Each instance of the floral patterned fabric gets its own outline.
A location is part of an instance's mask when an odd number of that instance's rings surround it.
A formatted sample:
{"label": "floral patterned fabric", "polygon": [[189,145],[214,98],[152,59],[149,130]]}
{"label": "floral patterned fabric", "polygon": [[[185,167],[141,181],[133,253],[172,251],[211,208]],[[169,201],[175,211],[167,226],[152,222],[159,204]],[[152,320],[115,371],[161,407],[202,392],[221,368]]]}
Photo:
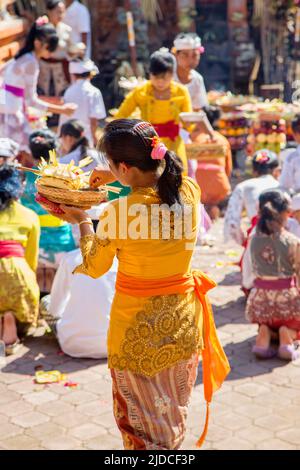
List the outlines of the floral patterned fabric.
{"label": "floral patterned fabric", "polygon": [[246,313],[246,317],[251,323],[266,324],[272,328],[277,329],[281,326],[286,326],[300,332],[300,295],[299,291],[300,269],[300,240],[289,232],[284,230],[277,234],[270,236],[257,232],[253,237],[250,245],[252,264],[255,278],[270,280],[284,279],[295,277],[297,285],[292,287],[279,290],[256,287],[252,289],[247,302]]}

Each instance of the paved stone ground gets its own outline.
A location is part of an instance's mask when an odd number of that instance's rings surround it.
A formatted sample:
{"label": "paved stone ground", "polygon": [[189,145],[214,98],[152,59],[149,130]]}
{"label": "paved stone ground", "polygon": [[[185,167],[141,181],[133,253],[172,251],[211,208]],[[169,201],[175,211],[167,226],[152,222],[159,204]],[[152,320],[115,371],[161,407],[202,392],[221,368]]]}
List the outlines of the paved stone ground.
{"label": "paved stone ground", "polygon": [[[244,320],[244,300],[239,287],[240,274],[232,262],[237,260],[239,250],[235,247],[223,247],[221,240],[221,222],[214,226],[212,234],[216,237],[215,247],[198,247],[193,264],[212,275],[220,285],[211,294],[219,333],[232,367],[232,372],[221,390],[215,396],[211,410],[211,420],[207,440],[202,449],[300,449],[300,363],[288,364],[279,360],[258,361],[250,354],[257,328]],[[0,449],[122,449],[121,439],[112,415],[111,385],[106,361],[72,359],[59,353],[59,346],[51,336],[28,338],[18,355],[9,359],[0,372]],[[195,449],[195,442],[203,427],[205,412],[202,386],[200,377],[193,393],[188,422],[188,432],[182,449]],[[34,384],[33,378],[36,366],[43,366],[45,370],[57,369],[68,374],[68,380],[79,383],[77,388],[67,388],[60,384],[46,386]]]}

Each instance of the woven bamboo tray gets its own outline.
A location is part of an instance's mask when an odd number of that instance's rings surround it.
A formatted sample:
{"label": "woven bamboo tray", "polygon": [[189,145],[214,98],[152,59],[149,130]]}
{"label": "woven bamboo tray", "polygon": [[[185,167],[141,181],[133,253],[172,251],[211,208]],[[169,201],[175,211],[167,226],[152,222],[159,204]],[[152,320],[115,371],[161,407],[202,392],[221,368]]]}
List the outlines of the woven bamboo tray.
{"label": "woven bamboo tray", "polygon": [[199,144],[195,142],[196,143],[186,144],[186,148],[187,158],[190,159],[199,159],[205,157],[225,157],[226,155],[226,147],[220,144],[209,144],[211,143],[203,144]]}
{"label": "woven bamboo tray", "polygon": [[93,206],[98,205],[102,202],[107,200],[108,193],[107,189],[103,187],[96,190],[75,190],[63,189],[46,186],[42,184],[38,180],[36,183],[37,190],[40,195],[45,197],[50,201],[55,203],[67,205],[84,209],[87,209]]}

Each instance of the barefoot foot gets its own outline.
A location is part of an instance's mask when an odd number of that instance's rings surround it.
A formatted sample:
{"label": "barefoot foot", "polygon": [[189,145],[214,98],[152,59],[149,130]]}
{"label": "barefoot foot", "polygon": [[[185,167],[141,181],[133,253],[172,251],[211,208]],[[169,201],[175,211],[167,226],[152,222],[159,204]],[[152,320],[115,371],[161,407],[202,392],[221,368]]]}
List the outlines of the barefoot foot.
{"label": "barefoot foot", "polygon": [[16,321],[14,316],[11,312],[7,312],[4,314],[3,321],[3,326],[2,339],[6,345],[10,345],[15,343],[20,340],[19,339],[17,334],[17,330]]}

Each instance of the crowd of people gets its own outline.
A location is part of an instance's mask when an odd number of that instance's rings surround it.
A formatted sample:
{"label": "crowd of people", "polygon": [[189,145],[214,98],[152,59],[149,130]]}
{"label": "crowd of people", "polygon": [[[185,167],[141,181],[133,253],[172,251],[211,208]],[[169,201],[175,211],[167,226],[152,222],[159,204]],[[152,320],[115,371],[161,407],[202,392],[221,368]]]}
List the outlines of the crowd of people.
{"label": "crowd of people", "polygon": [[[252,157],[253,177],[231,189],[232,158],[229,142],[214,128],[219,111],[209,106],[203,78],[196,70],[204,49],[198,36],[191,33],[177,35],[172,52],[164,49],[154,52],[149,59],[149,79],[126,96],[113,120],[102,129],[99,142],[99,123],[107,117],[101,91],[91,83],[92,76],[100,72],[90,58],[90,23],[88,10],[76,0],[48,0],[46,15],[33,24],[23,48],[0,72],[5,99],[0,108],[0,339],[5,344],[6,354],[14,354],[20,345],[20,338],[43,317],[54,332],[62,350],[72,357],[107,358],[113,381],[114,414],[126,449],[179,449],[184,437],[188,402],[196,379],[199,357],[202,357],[204,392],[208,408],[214,391],[220,387],[230,369],[226,356],[218,339],[211,308],[206,295],[216,284],[202,272],[190,270],[194,244],[203,242],[203,235],[221,214],[225,212],[224,237],[245,247],[241,262],[242,286],[247,298],[246,318],[259,326],[253,353],[264,360],[277,355],[284,360],[296,360],[300,355],[297,345],[300,334],[300,297],[298,286],[300,275],[300,197],[298,179],[299,147],[285,158],[282,170],[278,156],[267,150],[259,150]],[[78,165],[83,158],[89,156],[90,186],[94,188],[107,183],[119,186],[121,192],[110,196],[108,201],[86,211],[61,204],[61,215],[46,204],[37,202],[36,175],[34,171],[42,161],[48,161],[54,150],[62,163]],[[159,229],[158,237],[129,237],[136,205],[147,208],[139,232],[153,224],[151,208],[160,203],[169,208],[171,229],[168,236],[164,235],[161,218],[156,219]],[[220,143],[225,149],[223,156],[206,156],[198,160],[187,160],[186,143]],[[32,132],[28,111],[29,106],[60,116],[57,129],[42,128]],[[189,237],[185,232],[178,238],[175,231],[177,212],[186,206],[190,208],[191,224]],[[203,120],[195,124],[183,124],[179,114],[203,111]],[[116,232],[108,236],[105,226],[112,209],[115,215]],[[300,117],[295,117],[292,126],[296,143],[300,143]],[[60,105],[44,100],[45,96],[63,97]],[[19,169],[19,161],[33,170],[25,173]],[[208,409],[205,429],[198,443],[202,443],[207,431]],[[132,113],[138,109],[141,119],[132,119]],[[125,228],[127,236],[120,236],[119,230]],[[245,211],[249,222],[246,232]]]}

